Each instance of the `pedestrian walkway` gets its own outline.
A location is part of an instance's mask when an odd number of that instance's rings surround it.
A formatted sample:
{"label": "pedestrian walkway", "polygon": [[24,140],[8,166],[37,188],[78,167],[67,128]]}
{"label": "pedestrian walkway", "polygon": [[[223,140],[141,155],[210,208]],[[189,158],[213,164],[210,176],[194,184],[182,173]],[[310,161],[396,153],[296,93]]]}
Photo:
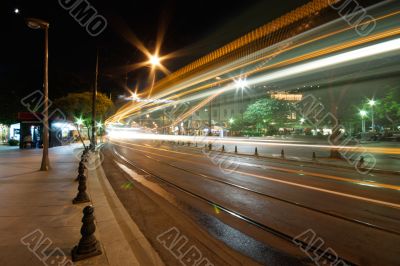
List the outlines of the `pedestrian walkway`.
{"label": "pedestrian walkway", "polygon": [[47,172],[38,171],[41,160],[41,150],[12,150],[0,152],[0,265],[57,265],[59,261],[69,262],[63,265],[72,265],[70,253],[72,248],[77,245],[81,237],[80,232],[83,207],[94,204],[97,230],[95,234],[101,245],[102,255],[78,262],[74,265],[144,265],[140,262],[144,259],[152,265],[162,265],[161,260],[141,233],[122,206],[107,180],[101,168],[91,169],[88,174],[88,193],[93,202],[85,204],[73,205],[71,200],[76,196],[78,183],[74,181],[77,174],[78,160],[79,156],[75,156],[82,145],[73,145],[50,149],[51,170]]}

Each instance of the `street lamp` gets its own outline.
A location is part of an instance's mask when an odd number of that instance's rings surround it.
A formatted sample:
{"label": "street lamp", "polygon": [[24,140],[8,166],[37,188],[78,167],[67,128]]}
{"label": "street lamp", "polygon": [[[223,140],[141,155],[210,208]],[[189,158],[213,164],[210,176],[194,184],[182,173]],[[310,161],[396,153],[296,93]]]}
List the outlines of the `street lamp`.
{"label": "street lamp", "polygon": [[149,63],[154,67],[159,66],[161,62],[161,59],[156,55],[151,55],[149,58]]}
{"label": "street lamp", "polygon": [[243,101],[244,96],[243,95],[244,91],[248,86],[248,84],[246,78],[242,79],[243,78],[238,78],[240,79],[234,80],[236,88],[241,90],[241,107],[242,119],[243,121],[244,105],[244,99]]}
{"label": "street lamp", "polygon": [[99,131],[100,139],[101,144],[103,142],[102,140],[103,128],[104,124],[100,121],[98,122],[96,122],[96,129],[100,130]]}
{"label": "street lamp", "polygon": [[362,119],[362,131],[364,134],[366,130],[365,129],[365,117],[367,116],[367,112],[364,110],[360,110],[360,111],[359,113]]}
{"label": "street lamp", "polygon": [[84,124],[84,120],[82,118],[78,118],[76,119],[76,123],[78,126],[82,126]]}
{"label": "street lamp", "polygon": [[45,48],[44,59],[44,99],[43,122],[43,152],[41,166],[40,171],[45,171],[49,170],[49,158],[48,154],[49,140],[49,132],[48,109],[48,35],[49,23],[43,20],[35,18],[26,19],[27,26],[33,29],[41,29],[45,31],[45,45],[44,50]]}
{"label": "street lamp", "polygon": [[376,101],[374,99],[370,99],[368,102],[369,106],[370,104],[371,110],[371,114],[372,128],[373,133],[375,130],[374,115],[374,108],[372,108],[376,105]]}

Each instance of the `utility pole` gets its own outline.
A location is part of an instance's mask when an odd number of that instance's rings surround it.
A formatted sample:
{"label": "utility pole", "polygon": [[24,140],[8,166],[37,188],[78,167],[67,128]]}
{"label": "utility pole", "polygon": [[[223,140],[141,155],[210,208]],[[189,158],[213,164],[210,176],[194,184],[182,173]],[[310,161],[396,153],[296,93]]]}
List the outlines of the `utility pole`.
{"label": "utility pole", "polygon": [[48,153],[49,143],[49,128],[48,105],[48,59],[49,55],[48,50],[48,30],[49,28],[48,23],[46,27],[45,25],[45,47],[44,70],[44,96],[45,100],[44,105],[43,125],[44,123],[43,132],[43,154],[41,166],[40,170],[42,171],[46,171],[50,169],[49,162],[49,157]]}
{"label": "utility pole", "polygon": [[91,140],[92,150],[94,150],[97,143],[96,142],[96,99],[97,95],[98,77],[98,51],[97,49],[96,60],[95,81],[94,83],[92,99],[92,136]]}
{"label": "utility pole", "polygon": [[48,152],[49,144],[49,128],[48,105],[48,60],[49,56],[48,47],[48,37],[49,23],[43,20],[35,18],[27,18],[26,22],[29,28],[34,29],[40,29],[44,30],[45,35],[44,52],[44,72],[43,83],[44,81],[43,87],[44,91],[43,92],[44,96],[43,115],[43,130],[42,135],[43,147],[43,151],[40,171],[48,171],[50,167],[49,164],[49,156]]}

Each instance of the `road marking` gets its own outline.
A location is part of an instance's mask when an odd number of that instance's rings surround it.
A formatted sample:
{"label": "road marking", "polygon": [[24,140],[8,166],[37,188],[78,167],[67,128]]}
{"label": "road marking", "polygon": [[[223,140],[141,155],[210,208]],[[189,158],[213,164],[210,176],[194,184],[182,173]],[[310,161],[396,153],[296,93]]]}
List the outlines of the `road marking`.
{"label": "road marking", "polygon": [[309,189],[323,192],[327,193],[351,198],[360,200],[379,204],[383,205],[400,209],[400,204],[399,204],[388,202],[377,200],[365,197],[344,193],[334,191],[315,187],[292,182],[278,179],[270,177],[258,175],[257,174],[247,173],[236,170],[232,172],[234,172],[245,175],[252,176],[277,182],[290,185]]}
{"label": "road marking", "polygon": [[[366,181],[356,180],[348,178],[331,175],[313,172],[301,170],[293,170],[288,168],[284,168],[272,166],[267,166],[255,164],[248,163],[244,163],[235,161],[237,163],[244,165],[258,167],[265,169],[268,169],[280,171],[288,173],[307,175],[317,177],[345,182],[351,183],[359,185],[372,187],[379,188],[383,188],[395,190],[400,191],[400,186],[374,182],[372,181]],[[204,157],[204,155],[200,155],[182,152],[180,152],[164,149],[153,147],[149,147],[147,148],[158,150],[162,150],[168,152],[176,153],[178,154],[189,155],[197,157]],[[120,142],[122,143],[135,146],[144,147],[143,145],[136,144],[125,142]],[[163,155],[152,153],[148,151],[139,150],[139,151],[146,152],[159,156]],[[182,159],[178,160],[186,161],[192,163],[192,161]],[[168,158],[170,156],[163,156]]]}
{"label": "road marking", "polygon": [[327,179],[331,179],[346,182],[348,182],[360,185],[374,187],[391,189],[400,191],[400,186],[393,185],[381,183],[377,183],[374,181],[367,181],[355,180],[343,177],[342,177],[331,175],[320,173],[311,172],[303,170],[295,170],[287,168],[284,168],[272,166],[266,166],[248,163],[240,163],[240,164],[257,167],[260,167],[264,169],[269,169],[281,171],[289,173],[314,176],[323,178]]}
{"label": "road marking", "polygon": [[[373,203],[383,205],[394,208],[400,209],[400,204],[378,200],[360,196],[339,192],[321,188],[301,184],[293,182],[287,181],[282,180],[271,177],[255,174],[234,170],[235,173],[247,176],[251,176],[284,184],[299,187],[326,193],[355,199],[359,200]],[[129,149],[143,152],[163,157],[170,158],[172,157],[164,155],[154,153],[133,148],[117,144],[117,146],[124,147]],[[183,159],[177,159],[179,160],[188,162],[192,164],[192,161]]]}

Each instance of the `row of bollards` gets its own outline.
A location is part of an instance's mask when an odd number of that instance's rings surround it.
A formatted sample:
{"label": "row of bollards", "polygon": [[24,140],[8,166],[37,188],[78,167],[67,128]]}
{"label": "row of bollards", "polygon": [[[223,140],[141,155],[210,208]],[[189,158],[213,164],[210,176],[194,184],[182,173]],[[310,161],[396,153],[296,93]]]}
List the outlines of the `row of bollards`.
{"label": "row of bollards", "polygon": [[[204,148],[208,148],[208,150],[212,150],[212,145],[210,142],[207,146],[207,144],[204,144]],[[285,157],[285,153],[284,149],[282,149],[280,154],[280,158],[284,159]],[[312,154],[312,159],[314,162],[317,158],[316,154],[314,151]],[[254,154],[255,156],[259,156],[258,149],[259,148],[255,147]],[[221,150],[222,153],[226,152],[225,145],[222,145]],[[238,150],[237,145],[235,145],[234,152],[236,155],[238,152]],[[361,158],[360,163],[362,164],[364,163],[363,158]],[[195,144],[195,147],[198,147],[197,141]],[[190,146],[189,142],[188,145],[189,146]]]}
{"label": "row of bollards", "polygon": [[[212,149],[212,144],[210,143],[205,143],[203,147],[211,151]],[[284,159],[285,157],[285,153],[284,149],[282,149],[280,154],[280,158]],[[313,161],[317,160],[317,157],[315,152],[313,152],[312,155],[312,159]],[[254,154],[255,156],[259,156],[258,149],[259,148],[255,147]],[[222,145],[221,150],[222,153],[226,152],[225,145]],[[238,148],[236,144],[235,146],[234,153],[237,154],[238,152]],[[177,144],[180,145],[184,146],[185,144],[185,142],[180,143],[180,141],[177,141]],[[187,147],[191,146],[192,143],[191,142],[187,142]],[[362,157],[360,160],[360,161],[361,166],[364,162]],[[198,143],[196,141],[194,145],[196,147],[198,147]]]}
{"label": "row of bollards", "polygon": [[[77,261],[103,254],[102,253],[99,243],[94,234],[96,230],[94,219],[94,207],[90,205],[91,206],[86,206],[83,210],[82,226],[80,231],[81,235],[81,238],[78,244],[72,249],[71,253],[72,261]],[[78,204],[83,203],[90,202],[90,199],[86,191],[86,183],[87,177],[85,176],[85,172],[86,168],[85,164],[88,160],[90,155],[89,150],[85,148],[82,154],[81,159],[79,163],[77,180],[79,181],[78,189],[78,193],[73,200],[73,204]]]}

